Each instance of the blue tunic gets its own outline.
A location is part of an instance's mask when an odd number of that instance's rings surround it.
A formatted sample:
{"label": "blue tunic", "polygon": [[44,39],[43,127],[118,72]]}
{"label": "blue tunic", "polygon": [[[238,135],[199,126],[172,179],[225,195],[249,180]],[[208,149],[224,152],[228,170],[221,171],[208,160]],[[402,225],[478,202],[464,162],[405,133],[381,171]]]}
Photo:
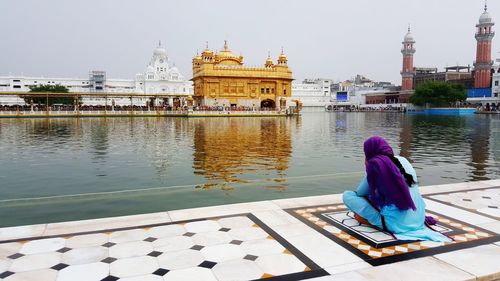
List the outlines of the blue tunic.
{"label": "blue tunic", "polygon": [[[369,187],[366,175],[359,185],[356,192],[350,191],[345,192],[343,198],[344,204],[351,210],[369,221],[373,225],[383,229],[380,215],[383,215],[387,229],[393,233],[399,240],[428,240],[442,242],[447,241],[451,241],[451,239],[442,234],[432,230],[425,226],[425,203],[419,191],[418,184],[415,183],[410,189],[410,194],[416,207],[415,211],[411,209],[402,211],[397,208],[394,204],[383,206],[379,212],[369,204],[366,199],[369,195]],[[415,171],[411,164],[404,157],[396,156],[407,173],[413,176],[416,183],[417,181],[417,176]]]}

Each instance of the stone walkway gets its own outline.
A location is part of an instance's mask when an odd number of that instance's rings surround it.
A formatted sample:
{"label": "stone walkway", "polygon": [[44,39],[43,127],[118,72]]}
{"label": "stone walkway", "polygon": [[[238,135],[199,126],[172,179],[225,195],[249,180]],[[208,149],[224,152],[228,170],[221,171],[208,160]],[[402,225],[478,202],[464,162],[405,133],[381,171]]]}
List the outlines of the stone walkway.
{"label": "stone walkway", "polygon": [[500,280],[500,180],[420,187],[427,204],[428,214],[439,220],[434,229],[452,237],[455,241],[448,243],[397,241],[389,234],[366,225],[360,225],[342,203],[340,194],[227,205],[121,217],[5,228],[0,228],[0,280],[86,280],[251,280],[264,278],[270,280],[391,280]]}

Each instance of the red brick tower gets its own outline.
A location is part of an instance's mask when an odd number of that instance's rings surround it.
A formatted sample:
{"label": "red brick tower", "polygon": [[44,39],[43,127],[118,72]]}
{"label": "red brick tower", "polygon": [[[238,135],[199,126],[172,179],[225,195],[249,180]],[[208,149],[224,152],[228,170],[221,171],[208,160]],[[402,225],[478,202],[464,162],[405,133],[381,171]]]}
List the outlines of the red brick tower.
{"label": "red brick tower", "polygon": [[413,89],[414,70],[413,63],[413,55],[416,51],[414,47],[415,41],[410,31],[410,25],[408,28],[408,33],[405,35],[403,43],[402,41],[403,46],[401,51],[403,55],[403,65],[401,73],[402,77],[402,91],[414,90]]}
{"label": "red brick tower", "polygon": [[495,34],[492,29],[494,25],[492,19],[487,10],[487,5],[485,4],[484,12],[482,14],[479,19],[479,23],[476,25],[477,29],[475,36],[477,43],[476,59],[474,63],[474,88],[489,88],[491,85],[491,68],[493,63],[491,57],[491,43],[493,38]]}

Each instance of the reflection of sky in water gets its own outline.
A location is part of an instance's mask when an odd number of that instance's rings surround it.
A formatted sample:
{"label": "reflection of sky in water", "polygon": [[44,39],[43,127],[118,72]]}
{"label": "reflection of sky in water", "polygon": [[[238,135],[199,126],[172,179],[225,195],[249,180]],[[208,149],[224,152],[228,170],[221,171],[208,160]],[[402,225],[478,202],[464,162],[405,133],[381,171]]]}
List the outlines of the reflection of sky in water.
{"label": "reflection of sky in water", "polygon": [[[34,119],[0,119],[0,181],[0,224],[7,225],[92,217],[159,211],[174,209],[268,199],[336,193],[355,187],[364,173],[362,142],[369,136],[380,135],[388,139],[395,151],[410,159],[415,167],[422,185],[498,178],[500,174],[500,117],[483,115],[451,117],[443,116],[410,116],[386,113],[320,113],[305,113],[299,118],[184,118]],[[9,199],[83,194],[90,193],[96,195],[44,199],[26,202],[4,202]],[[74,210],[75,203],[81,208],[78,212]]]}

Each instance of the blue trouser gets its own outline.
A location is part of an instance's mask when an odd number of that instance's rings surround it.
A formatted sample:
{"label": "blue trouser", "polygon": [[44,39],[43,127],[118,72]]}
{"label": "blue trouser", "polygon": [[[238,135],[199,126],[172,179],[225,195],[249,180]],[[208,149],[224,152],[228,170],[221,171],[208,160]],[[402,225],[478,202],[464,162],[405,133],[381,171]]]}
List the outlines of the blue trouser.
{"label": "blue trouser", "polygon": [[358,196],[356,192],[352,191],[345,191],[343,194],[343,201],[345,206],[353,212],[357,214],[367,220],[372,225],[382,229],[383,229],[381,216],[378,210],[377,210],[369,203],[367,198],[362,196]]}

